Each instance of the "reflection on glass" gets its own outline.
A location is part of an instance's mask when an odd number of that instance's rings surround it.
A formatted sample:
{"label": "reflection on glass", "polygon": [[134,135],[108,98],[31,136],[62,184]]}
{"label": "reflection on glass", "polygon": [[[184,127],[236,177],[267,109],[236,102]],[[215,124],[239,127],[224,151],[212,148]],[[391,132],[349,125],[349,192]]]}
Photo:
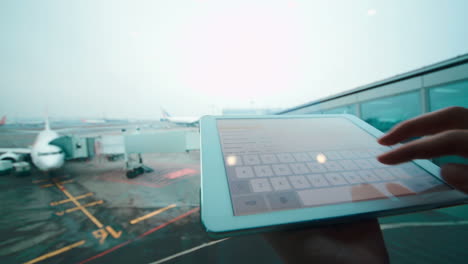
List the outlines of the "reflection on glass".
{"label": "reflection on glass", "polygon": [[468,107],[468,80],[463,81],[449,84],[447,84],[435,87],[429,89],[429,99],[430,111],[434,111],[451,106],[457,106]]}
{"label": "reflection on glass", "polygon": [[237,162],[237,157],[235,156],[227,156],[226,160],[226,164],[229,166],[234,166],[236,165],[238,161]]}
{"label": "reflection on glass", "polygon": [[318,163],[322,163],[322,164],[326,162],[327,160],[326,156],[323,154],[321,153],[317,155],[316,158],[316,159]]}
{"label": "reflection on glass", "polygon": [[366,102],[361,104],[362,117],[365,121],[383,132],[390,130],[395,125],[400,122],[414,117],[421,114],[421,107],[420,103],[419,92],[412,92],[390,97],[378,99]]}
{"label": "reflection on glass", "polygon": [[[437,86],[429,89],[429,103],[430,111],[434,111],[448,107],[453,106],[457,106],[468,107],[468,79],[463,81]],[[459,163],[468,164],[468,159],[462,157],[456,156],[445,156],[433,160],[437,165],[441,166],[448,163]]]}
{"label": "reflection on glass", "polygon": [[351,104],[353,105],[349,105],[336,108],[325,110],[321,113],[326,114],[349,114],[356,115],[356,104]]}

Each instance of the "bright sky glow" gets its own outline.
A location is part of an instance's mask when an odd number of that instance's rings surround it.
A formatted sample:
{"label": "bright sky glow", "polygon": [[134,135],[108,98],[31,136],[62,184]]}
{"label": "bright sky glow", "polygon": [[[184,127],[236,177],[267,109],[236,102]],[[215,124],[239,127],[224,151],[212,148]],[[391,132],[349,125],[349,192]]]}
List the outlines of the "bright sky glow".
{"label": "bright sky glow", "polygon": [[373,16],[377,14],[377,11],[374,9],[369,9],[367,13],[369,16]]}
{"label": "bright sky glow", "polygon": [[159,118],[161,106],[173,115],[192,115],[207,114],[229,107],[291,107],[350,89],[468,52],[467,1],[405,0],[385,1],[309,1],[303,0],[227,1],[217,0],[143,1],[92,0],[74,1],[26,1],[6,0],[0,2],[0,73],[0,116],[5,114],[11,117],[41,116],[46,106],[52,116],[102,118]]}

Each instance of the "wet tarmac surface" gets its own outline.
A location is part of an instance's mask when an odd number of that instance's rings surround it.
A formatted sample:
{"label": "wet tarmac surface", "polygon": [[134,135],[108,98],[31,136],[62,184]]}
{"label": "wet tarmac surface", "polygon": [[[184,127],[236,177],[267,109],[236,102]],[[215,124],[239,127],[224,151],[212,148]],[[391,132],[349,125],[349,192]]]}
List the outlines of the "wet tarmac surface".
{"label": "wet tarmac surface", "polygon": [[[124,160],[110,161],[104,157],[98,156],[89,161],[68,161],[60,170],[47,174],[33,169],[28,176],[6,175],[0,176],[0,198],[2,202],[2,215],[0,219],[0,258],[2,263],[149,263],[161,260],[168,263],[216,263],[229,263],[248,262],[254,259],[266,263],[280,263],[275,254],[260,236],[242,237],[228,241],[210,238],[203,229],[200,222],[199,207],[200,178],[199,167],[199,151],[186,153],[152,154],[143,154],[144,163],[155,171],[129,180],[125,175]],[[12,131],[4,131],[0,136],[0,140],[10,147],[24,147],[32,143],[35,133],[24,133]],[[263,256],[250,250],[251,243],[255,243],[261,252],[268,253]],[[184,252],[196,248],[197,252]]]}
{"label": "wet tarmac surface", "polygon": [[[110,161],[100,155],[89,161],[68,161],[61,170],[48,174],[34,170],[27,176],[6,175],[0,176],[0,198],[2,202],[0,221],[0,263],[281,263],[276,254],[260,235],[243,236],[226,239],[215,239],[208,236],[200,223],[199,206],[200,177],[199,166],[199,151],[189,153],[143,154],[143,160],[154,172],[143,174],[134,179],[126,179],[123,160]],[[380,220],[391,259],[395,263],[464,263],[468,257],[468,211],[465,206],[384,218]],[[15,134],[4,132],[0,134],[0,143],[23,147],[31,138],[29,133]]]}

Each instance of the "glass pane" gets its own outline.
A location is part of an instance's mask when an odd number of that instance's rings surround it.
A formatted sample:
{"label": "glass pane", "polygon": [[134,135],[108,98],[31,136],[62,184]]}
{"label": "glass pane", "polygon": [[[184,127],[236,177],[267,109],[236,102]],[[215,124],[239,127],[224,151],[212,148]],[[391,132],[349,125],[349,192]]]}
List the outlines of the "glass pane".
{"label": "glass pane", "polygon": [[325,110],[321,113],[326,114],[349,114],[356,115],[356,106],[354,103],[353,105],[349,105],[336,108]]}
{"label": "glass pane", "polygon": [[[434,111],[451,106],[457,106],[468,107],[468,80],[458,82],[435,87],[429,89],[429,99],[430,111]],[[468,164],[468,159],[462,157],[452,156],[448,156],[439,158],[433,160],[437,165],[441,166],[447,163],[459,163]]]}
{"label": "glass pane", "polygon": [[386,132],[399,122],[409,119],[421,114],[421,109],[419,97],[419,92],[412,92],[396,96],[379,99],[362,103],[361,110],[362,108],[362,119],[383,132]]}
{"label": "glass pane", "polygon": [[463,81],[439,86],[429,89],[429,93],[430,111],[438,110],[446,107],[453,106],[457,106],[468,107],[468,80]]}

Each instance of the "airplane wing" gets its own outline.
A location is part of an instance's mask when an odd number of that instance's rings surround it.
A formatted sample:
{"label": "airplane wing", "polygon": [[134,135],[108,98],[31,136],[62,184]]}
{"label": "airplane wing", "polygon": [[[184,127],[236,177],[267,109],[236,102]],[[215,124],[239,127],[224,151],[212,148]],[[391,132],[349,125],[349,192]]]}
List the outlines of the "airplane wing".
{"label": "airplane wing", "polygon": [[0,153],[5,153],[10,152],[18,154],[29,154],[31,153],[31,149],[27,148],[0,148]]}

